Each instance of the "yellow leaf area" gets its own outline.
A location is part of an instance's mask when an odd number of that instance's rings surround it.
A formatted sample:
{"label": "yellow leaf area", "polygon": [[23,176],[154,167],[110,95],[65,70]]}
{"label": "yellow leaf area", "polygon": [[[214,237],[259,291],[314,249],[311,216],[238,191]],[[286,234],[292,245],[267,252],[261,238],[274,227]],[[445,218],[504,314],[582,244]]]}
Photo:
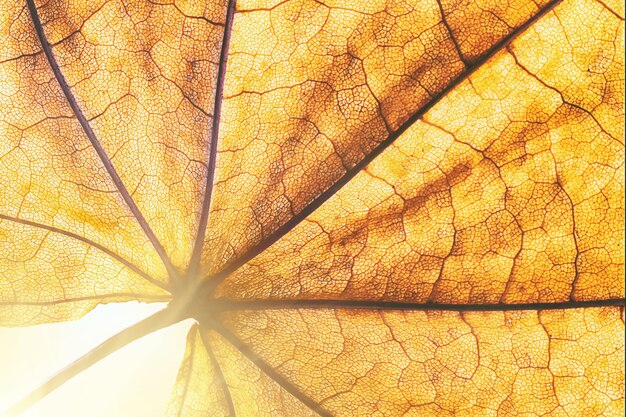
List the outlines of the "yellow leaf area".
{"label": "yellow leaf area", "polygon": [[182,318],[196,318],[166,415],[171,416],[622,416],[624,410],[624,2],[591,0],[404,0],[335,1],[329,0],[131,1],[9,0],[2,2],[0,74],[0,326],[19,326],[78,319],[100,303],[129,301],[170,301]]}

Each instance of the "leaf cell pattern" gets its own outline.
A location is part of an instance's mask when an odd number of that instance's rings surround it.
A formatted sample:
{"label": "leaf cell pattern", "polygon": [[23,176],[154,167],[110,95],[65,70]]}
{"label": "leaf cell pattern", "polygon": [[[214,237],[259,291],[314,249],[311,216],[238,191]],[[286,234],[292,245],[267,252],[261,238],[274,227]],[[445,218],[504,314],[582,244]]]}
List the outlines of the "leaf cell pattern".
{"label": "leaf cell pattern", "polygon": [[180,318],[195,317],[168,409],[167,416],[347,416],[351,415],[422,416],[620,416],[624,411],[624,4],[619,1],[579,0],[526,1],[426,0],[281,0],[141,1],[9,0],[3,3],[0,61],[0,325],[17,326],[77,319],[100,303],[128,301],[169,301]]}

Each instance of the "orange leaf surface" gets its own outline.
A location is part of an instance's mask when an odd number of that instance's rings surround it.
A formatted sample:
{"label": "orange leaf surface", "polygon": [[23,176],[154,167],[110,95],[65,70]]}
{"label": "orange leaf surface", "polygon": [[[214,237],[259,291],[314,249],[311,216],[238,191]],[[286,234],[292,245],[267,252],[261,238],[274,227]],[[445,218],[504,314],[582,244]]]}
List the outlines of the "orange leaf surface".
{"label": "orange leaf surface", "polygon": [[169,301],[168,308],[118,334],[53,377],[10,411],[13,416],[93,363],[139,337],[186,318],[196,319],[166,414],[170,416],[568,416],[621,416],[624,412],[624,7],[621,1],[579,0],[396,0],[277,0],[143,1],[8,0],[2,7],[0,72],[0,326],[22,326],[78,319],[100,303]]}

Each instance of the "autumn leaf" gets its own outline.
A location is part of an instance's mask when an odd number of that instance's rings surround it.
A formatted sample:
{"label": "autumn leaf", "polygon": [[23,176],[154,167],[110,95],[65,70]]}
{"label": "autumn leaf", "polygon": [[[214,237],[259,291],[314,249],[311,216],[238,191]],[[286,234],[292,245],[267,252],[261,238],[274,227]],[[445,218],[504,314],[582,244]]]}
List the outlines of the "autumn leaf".
{"label": "autumn leaf", "polygon": [[169,301],[168,308],[116,335],[63,370],[9,411],[15,415],[90,365],[137,338],[187,318],[195,319],[167,412],[168,416],[354,415],[479,416],[620,416],[624,414],[624,4],[618,1],[334,0],[125,1],[9,0],[2,5],[0,72],[0,179],[0,325],[19,326],[78,319],[100,303]]}

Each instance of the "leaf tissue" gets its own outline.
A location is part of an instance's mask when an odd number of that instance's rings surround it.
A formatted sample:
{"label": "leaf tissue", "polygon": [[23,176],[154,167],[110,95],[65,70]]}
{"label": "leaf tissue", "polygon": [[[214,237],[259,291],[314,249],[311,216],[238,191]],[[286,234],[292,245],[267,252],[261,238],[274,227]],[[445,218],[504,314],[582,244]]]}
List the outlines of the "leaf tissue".
{"label": "leaf tissue", "polygon": [[622,416],[624,412],[624,4],[621,0],[94,0],[5,0],[0,9],[0,326],[25,326],[79,319],[101,302],[168,302],[167,308],[119,333],[57,374],[8,411],[15,415],[96,361],[137,338],[187,318],[195,318],[166,416]]}

